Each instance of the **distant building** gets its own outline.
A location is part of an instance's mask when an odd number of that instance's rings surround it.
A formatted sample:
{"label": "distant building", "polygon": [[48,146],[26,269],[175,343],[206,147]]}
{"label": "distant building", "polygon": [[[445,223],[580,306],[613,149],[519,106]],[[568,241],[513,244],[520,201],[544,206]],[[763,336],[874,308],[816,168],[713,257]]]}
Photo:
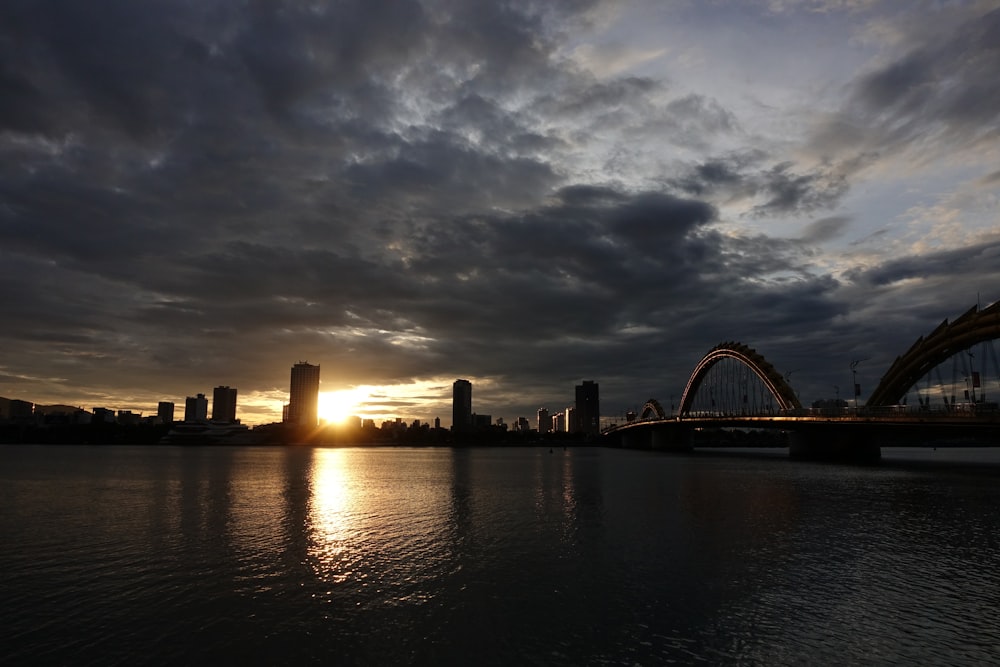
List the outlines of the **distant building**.
{"label": "distant building", "polygon": [[597,435],[600,431],[599,385],[595,382],[587,380],[575,387],[576,399],[576,423],[573,430],[590,435]]}
{"label": "distant building", "polygon": [[291,368],[289,401],[286,422],[301,426],[315,427],[318,423],[318,398],[320,379],[320,366],[310,364],[306,362],[299,362]]}
{"label": "distant building", "polygon": [[475,430],[488,430],[492,424],[492,419],[491,415],[484,415],[472,414],[472,423]]}
{"label": "distant building", "polygon": [[235,387],[223,386],[215,387],[213,392],[212,421],[232,423],[236,421],[237,390]]}
{"label": "distant building", "polygon": [[559,412],[551,416],[551,430],[557,433],[566,431],[565,412]]}
{"label": "distant building", "polygon": [[115,413],[113,410],[102,407],[92,407],[93,421],[100,423],[115,423]]}
{"label": "distant building", "polygon": [[543,434],[548,433],[551,429],[552,423],[547,408],[539,408],[537,412],[537,429],[539,434]]}
{"label": "distant building", "polygon": [[578,414],[574,407],[568,407],[564,410],[565,416],[565,430],[572,433],[581,431],[577,418]]}
{"label": "distant building", "polygon": [[457,379],[453,384],[453,406],[452,429],[454,431],[469,430],[473,425],[472,410],[472,385],[468,380],[462,379]]}
{"label": "distant building", "polygon": [[129,410],[118,410],[117,415],[117,421],[119,424],[132,426],[137,425],[141,422],[142,417],[141,413],[134,413]]}
{"label": "distant building", "polygon": [[519,432],[526,433],[530,431],[530,422],[528,418],[524,417],[518,417],[517,420],[515,430]]}
{"label": "distant building", "polygon": [[29,422],[33,417],[35,407],[33,403],[17,399],[10,399],[7,404],[6,409],[6,418],[13,422]]}
{"label": "distant building", "polygon": [[200,393],[193,397],[186,397],[185,404],[184,422],[190,422],[208,421],[208,402],[205,394]]}
{"label": "distant building", "polygon": [[160,423],[169,425],[174,421],[174,410],[175,406],[173,402],[163,401],[158,402],[157,415]]}

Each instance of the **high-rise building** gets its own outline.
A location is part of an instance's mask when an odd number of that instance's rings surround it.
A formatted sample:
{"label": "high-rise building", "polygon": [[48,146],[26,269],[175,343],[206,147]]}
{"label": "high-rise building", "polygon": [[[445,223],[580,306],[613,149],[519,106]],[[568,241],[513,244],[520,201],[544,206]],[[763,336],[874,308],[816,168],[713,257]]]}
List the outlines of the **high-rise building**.
{"label": "high-rise building", "polygon": [[576,403],[576,421],[575,430],[590,435],[598,435],[600,428],[599,386],[596,382],[587,380],[575,387]]}
{"label": "high-rise building", "polygon": [[537,412],[537,429],[539,434],[543,434],[548,433],[551,429],[552,423],[547,408],[539,408]]}
{"label": "high-rise building", "polygon": [[200,393],[193,397],[187,397],[185,401],[185,409],[184,422],[207,421],[208,409],[208,404],[206,396]]}
{"label": "high-rise building", "polygon": [[173,402],[165,401],[160,401],[158,404],[157,415],[161,424],[172,424],[174,417],[174,410],[175,406]]}
{"label": "high-rise building", "polygon": [[226,386],[220,386],[215,388],[213,394],[212,417],[212,421],[221,422],[236,422],[237,389]]}
{"label": "high-rise building", "polygon": [[300,362],[291,367],[290,388],[290,394],[286,421],[292,424],[303,426],[315,427],[318,422],[318,399],[320,376],[320,366],[310,364],[306,362]]}
{"label": "high-rise building", "polygon": [[472,411],[472,385],[468,380],[462,379],[457,379],[453,384],[453,406],[452,431],[470,430],[473,424]]}
{"label": "high-rise building", "polygon": [[559,412],[551,416],[551,426],[553,432],[557,433],[566,431],[565,412]]}

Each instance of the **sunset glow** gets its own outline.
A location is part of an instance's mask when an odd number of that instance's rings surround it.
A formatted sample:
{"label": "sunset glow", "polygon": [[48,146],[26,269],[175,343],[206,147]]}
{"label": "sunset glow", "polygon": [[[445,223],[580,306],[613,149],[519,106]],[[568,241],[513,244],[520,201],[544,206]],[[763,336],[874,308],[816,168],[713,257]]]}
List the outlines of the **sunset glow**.
{"label": "sunset glow", "polygon": [[334,424],[344,422],[347,418],[360,415],[363,411],[363,407],[370,396],[368,390],[362,386],[349,389],[319,393],[319,415],[321,420]]}

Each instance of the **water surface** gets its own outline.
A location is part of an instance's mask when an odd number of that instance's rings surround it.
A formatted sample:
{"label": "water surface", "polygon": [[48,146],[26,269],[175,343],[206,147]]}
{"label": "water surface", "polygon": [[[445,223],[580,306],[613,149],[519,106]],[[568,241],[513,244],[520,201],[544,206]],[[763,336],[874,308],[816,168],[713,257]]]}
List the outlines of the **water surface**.
{"label": "water surface", "polygon": [[13,664],[122,664],[206,661],[259,664],[693,664],[985,664],[1000,654],[1000,559],[997,542],[1000,479],[994,467],[912,465],[897,451],[886,465],[865,467],[788,461],[784,456],[705,453],[682,455],[590,448],[474,449],[0,446],[0,652]]}

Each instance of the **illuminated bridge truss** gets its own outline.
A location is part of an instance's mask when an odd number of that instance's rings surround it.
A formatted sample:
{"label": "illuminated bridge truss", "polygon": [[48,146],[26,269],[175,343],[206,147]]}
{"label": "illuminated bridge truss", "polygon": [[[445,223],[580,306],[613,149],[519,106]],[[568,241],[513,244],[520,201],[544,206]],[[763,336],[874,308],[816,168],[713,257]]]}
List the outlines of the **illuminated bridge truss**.
{"label": "illuminated bridge truss", "polygon": [[668,416],[657,399],[651,397],[644,405],[639,416],[640,421],[657,420],[666,419]]}
{"label": "illuminated bridge truss", "polygon": [[897,358],[867,401],[867,407],[874,408],[900,405],[915,408],[953,411],[988,406],[995,409],[1000,395],[1000,364],[994,344],[995,340],[1000,337],[1000,301],[985,309],[971,308],[953,322],[945,320],[926,337],[920,337],[905,354]]}
{"label": "illuminated bridge truss", "polygon": [[681,398],[678,415],[682,417],[705,416],[730,416],[779,414],[802,408],[794,392],[784,379],[764,357],[751,348],[738,342],[726,342],[715,347],[698,363],[689,380]]}

